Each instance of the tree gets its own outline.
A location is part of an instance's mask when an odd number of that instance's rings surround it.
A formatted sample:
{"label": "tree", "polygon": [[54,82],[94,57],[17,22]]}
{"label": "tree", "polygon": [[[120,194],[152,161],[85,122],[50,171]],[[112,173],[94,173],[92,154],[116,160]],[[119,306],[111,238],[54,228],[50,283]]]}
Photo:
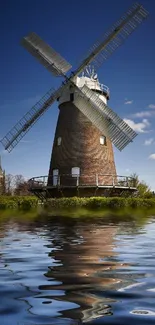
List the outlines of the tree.
{"label": "tree", "polygon": [[30,195],[29,188],[29,184],[25,179],[23,176],[24,175],[15,175],[14,186],[14,195]]}
{"label": "tree", "polygon": [[5,178],[5,189],[4,194],[7,195],[30,195],[29,189],[29,185],[28,180],[27,182],[23,176],[24,175],[16,175],[14,176],[10,174],[7,174]]}
{"label": "tree", "polygon": [[129,176],[132,178],[131,183],[132,181],[132,186],[136,187],[137,189],[139,182],[139,176],[135,173],[134,173]]}
{"label": "tree", "polygon": [[19,186],[25,182],[25,180],[23,176],[24,175],[15,175],[14,178],[14,190],[16,190]]}
{"label": "tree", "polygon": [[29,191],[29,184],[28,182],[24,180],[23,182],[19,183],[18,184],[16,187],[14,191],[14,195],[23,195],[21,196],[27,195],[31,195]]}
{"label": "tree", "polygon": [[13,193],[14,178],[15,177],[11,174],[7,174],[5,177],[5,194],[8,195],[12,195]]}
{"label": "tree", "polygon": [[153,195],[149,186],[146,182],[142,180],[142,181],[139,180],[139,176],[135,173],[134,173],[129,177],[133,178],[133,186],[137,188],[138,192],[138,196],[140,197],[151,198]]}

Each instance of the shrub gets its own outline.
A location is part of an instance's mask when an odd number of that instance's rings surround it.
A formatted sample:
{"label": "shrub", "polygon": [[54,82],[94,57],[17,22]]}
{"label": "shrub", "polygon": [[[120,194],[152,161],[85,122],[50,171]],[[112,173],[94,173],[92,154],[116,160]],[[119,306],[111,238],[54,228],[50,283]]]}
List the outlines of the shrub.
{"label": "shrub", "polygon": [[[148,209],[155,208],[155,198],[142,198],[136,197],[138,198],[108,197],[94,197],[86,198],[73,197],[69,198],[48,199],[44,204],[45,210],[60,210],[64,209],[69,210],[73,210],[77,208],[84,208],[90,210],[117,210],[129,208],[141,208]],[[28,210],[36,208],[38,205],[38,198],[31,196],[32,197],[20,196],[0,196],[0,209],[13,209]]]}
{"label": "shrub", "polygon": [[38,205],[38,199],[36,197],[32,197],[12,196],[1,196],[0,199],[0,209],[15,209],[28,210],[34,208]]}
{"label": "shrub", "polygon": [[130,208],[154,208],[155,206],[155,199],[130,198],[116,197],[97,197],[83,198],[74,197],[70,198],[48,199],[46,203],[45,204],[45,208],[50,209],[73,209],[78,207],[79,208],[85,208],[93,210],[94,209],[110,209],[112,210]]}

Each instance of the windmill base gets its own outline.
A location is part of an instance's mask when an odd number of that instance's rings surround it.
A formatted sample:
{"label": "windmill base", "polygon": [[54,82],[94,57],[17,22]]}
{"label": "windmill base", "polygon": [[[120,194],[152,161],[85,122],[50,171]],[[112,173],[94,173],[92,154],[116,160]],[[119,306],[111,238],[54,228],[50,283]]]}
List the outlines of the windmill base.
{"label": "windmill base", "polygon": [[[73,178],[71,175],[71,180],[75,182],[68,182],[71,184],[66,184],[64,176],[69,176],[67,175],[61,175],[56,178],[47,176],[42,176],[33,178],[29,180],[29,191],[35,195],[42,200],[45,200],[49,198],[73,197],[77,196],[78,197],[85,197],[102,196],[106,197],[115,196],[123,196],[127,195],[128,196],[132,195],[137,190],[135,185],[135,181],[133,178],[124,176],[102,175],[96,175],[94,181],[90,176],[90,179],[86,178],[82,175]],[[55,183],[52,185],[51,183]]]}
{"label": "windmill base", "polygon": [[40,199],[45,200],[49,198],[73,197],[77,196],[78,197],[91,197],[98,196],[109,197],[131,195],[131,196],[136,192],[136,188],[134,187],[111,187],[113,186],[105,187],[91,187],[87,186],[83,187],[48,187],[44,188],[30,188],[30,191]]}

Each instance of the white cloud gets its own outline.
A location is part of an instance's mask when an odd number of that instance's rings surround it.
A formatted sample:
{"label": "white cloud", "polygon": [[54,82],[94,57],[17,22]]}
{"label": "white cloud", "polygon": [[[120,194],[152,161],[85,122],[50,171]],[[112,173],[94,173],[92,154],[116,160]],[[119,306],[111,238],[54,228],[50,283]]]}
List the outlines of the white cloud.
{"label": "white cloud", "polygon": [[150,104],[148,107],[152,109],[155,109],[155,104]]}
{"label": "white cloud", "polygon": [[151,145],[154,141],[154,139],[152,138],[145,140],[144,145],[149,146],[147,145]]}
{"label": "white cloud", "polygon": [[128,119],[124,119],[125,122],[134,130],[140,133],[144,133],[149,131],[145,130],[149,125],[150,127],[150,124],[148,120],[147,119],[143,119],[141,123],[136,123],[132,120]]}
{"label": "white cloud", "polygon": [[128,105],[133,103],[133,100],[125,100],[124,104]]}
{"label": "white cloud", "polygon": [[132,117],[140,118],[149,117],[155,114],[155,112],[151,111],[140,111],[142,112],[138,112],[134,114],[132,114]]}
{"label": "white cloud", "polygon": [[149,159],[155,160],[155,152],[153,155],[152,153],[149,157]]}

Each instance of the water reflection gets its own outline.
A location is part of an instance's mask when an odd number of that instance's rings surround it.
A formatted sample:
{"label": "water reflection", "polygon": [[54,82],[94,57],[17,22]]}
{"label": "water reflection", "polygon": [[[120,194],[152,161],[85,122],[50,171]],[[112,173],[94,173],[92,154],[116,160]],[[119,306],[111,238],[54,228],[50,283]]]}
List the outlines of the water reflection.
{"label": "water reflection", "polygon": [[[153,220],[145,226],[138,227],[133,223],[112,223],[100,219],[92,222],[64,221],[52,221],[32,223],[16,223],[11,221],[0,228],[0,291],[1,303],[0,324],[58,324],[69,325],[87,323],[96,324],[96,319],[101,318],[101,322],[107,324],[131,324],[131,320],[135,320],[135,324],[151,324],[152,319],[147,320],[146,309],[152,307],[149,312],[150,317],[154,317],[153,302],[151,307],[150,298],[154,298],[155,278],[155,267],[153,257],[155,257],[155,250],[153,245],[155,230],[155,224]],[[145,314],[145,320],[139,317]],[[137,311],[140,306],[142,311]],[[149,302],[146,303],[146,296]]]}
{"label": "water reflection", "polygon": [[[59,237],[54,240],[53,244],[56,249],[51,251],[50,255],[55,261],[48,271],[45,275],[49,280],[54,278],[58,281],[57,285],[50,284],[38,287],[42,290],[46,291],[46,299],[50,298],[50,294],[48,297],[48,290],[63,290],[63,295],[61,295],[61,300],[75,303],[79,305],[74,309],[62,311],[63,317],[81,319],[85,322],[105,314],[107,315],[112,313],[110,305],[106,305],[111,300],[100,298],[95,294],[91,293],[92,290],[102,290],[107,287],[112,286],[120,281],[120,280],[114,278],[104,277],[104,271],[119,267],[119,263],[116,263],[110,259],[117,254],[113,252],[114,242],[114,237],[118,228],[116,227],[99,226],[91,224],[92,225],[85,225],[74,228],[64,228]],[[55,295],[55,299],[60,299],[60,297]]]}

